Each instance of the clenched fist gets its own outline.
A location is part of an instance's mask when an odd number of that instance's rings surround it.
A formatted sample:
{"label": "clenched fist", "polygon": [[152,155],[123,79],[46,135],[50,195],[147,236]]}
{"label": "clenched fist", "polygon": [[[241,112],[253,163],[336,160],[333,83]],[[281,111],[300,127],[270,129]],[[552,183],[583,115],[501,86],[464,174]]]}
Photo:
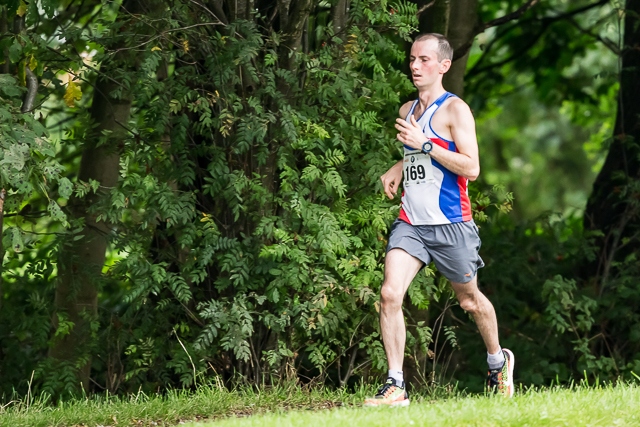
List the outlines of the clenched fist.
{"label": "clenched fist", "polygon": [[389,199],[393,199],[397,193],[398,188],[402,180],[402,159],[393,166],[380,178],[382,182],[384,191]]}

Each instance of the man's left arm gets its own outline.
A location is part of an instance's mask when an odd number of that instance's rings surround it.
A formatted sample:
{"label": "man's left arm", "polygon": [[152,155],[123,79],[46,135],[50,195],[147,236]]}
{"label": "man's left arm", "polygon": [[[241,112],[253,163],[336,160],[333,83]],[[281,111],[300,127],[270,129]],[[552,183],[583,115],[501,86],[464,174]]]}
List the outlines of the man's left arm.
{"label": "man's left arm", "polygon": [[[468,105],[461,100],[453,100],[448,107],[449,124],[452,139],[456,143],[457,152],[450,151],[434,143],[430,156],[452,172],[473,181],[478,177],[480,171],[477,141],[475,127],[475,121]],[[410,122],[400,119],[396,119],[396,127],[399,132],[397,138],[406,145],[419,150],[427,139],[415,119],[411,117]]]}
{"label": "man's left arm", "polygon": [[450,128],[452,139],[455,143],[457,148],[457,152],[452,152],[447,149],[435,144],[430,154],[432,158],[454,173],[473,181],[478,177],[480,170],[478,148],[475,125],[475,120],[468,105],[459,99],[449,105]]}

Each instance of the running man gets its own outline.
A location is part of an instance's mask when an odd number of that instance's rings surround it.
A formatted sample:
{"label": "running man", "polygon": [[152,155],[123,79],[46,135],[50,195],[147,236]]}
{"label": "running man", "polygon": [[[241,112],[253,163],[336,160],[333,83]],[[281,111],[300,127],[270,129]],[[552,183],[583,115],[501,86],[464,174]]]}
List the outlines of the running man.
{"label": "running man", "polygon": [[477,270],[485,265],[478,253],[481,244],[477,228],[472,219],[471,205],[467,192],[467,182],[478,177],[480,170],[474,118],[468,105],[458,97],[446,91],[442,84],[443,76],[451,66],[453,51],[448,41],[440,34],[431,33],[418,36],[412,45],[410,57],[410,67],[414,84],[418,90],[418,99],[403,105],[396,120],[397,137],[404,145],[404,158],[389,169],[381,178],[386,196],[393,199],[404,176],[402,202],[399,217],[392,226],[387,248],[381,297],[380,323],[383,342],[388,363],[388,378],[375,397],[365,400],[365,406],[406,406],[410,404],[402,372],[406,334],[406,329],[402,309],[402,303],[407,289],[418,272],[426,265],[433,261],[440,272],[449,280],[461,307],[472,315],[487,348],[489,371],[487,381],[488,388],[510,398],[514,391],[513,379],[514,355],[510,350],[500,348],[496,315],[491,302],[477,289]]}

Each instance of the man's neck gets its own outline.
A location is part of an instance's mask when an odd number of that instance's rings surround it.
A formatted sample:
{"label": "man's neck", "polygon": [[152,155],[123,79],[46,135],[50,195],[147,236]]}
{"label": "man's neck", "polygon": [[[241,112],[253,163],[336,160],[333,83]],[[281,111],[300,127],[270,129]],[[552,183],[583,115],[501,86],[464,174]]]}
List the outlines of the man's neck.
{"label": "man's neck", "polygon": [[423,112],[441,96],[446,92],[442,84],[438,84],[432,86],[428,88],[419,89],[418,95],[420,106],[421,111]]}

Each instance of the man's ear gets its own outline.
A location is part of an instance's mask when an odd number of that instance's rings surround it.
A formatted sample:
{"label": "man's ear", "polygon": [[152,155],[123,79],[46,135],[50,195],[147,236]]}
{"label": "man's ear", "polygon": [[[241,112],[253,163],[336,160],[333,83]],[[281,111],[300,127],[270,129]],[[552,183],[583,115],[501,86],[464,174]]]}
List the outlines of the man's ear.
{"label": "man's ear", "polygon": [[440,73],[443,74],[447,72],[450,68],[451,67],[452,61],[448,59],[445,59],[440,62]]}

